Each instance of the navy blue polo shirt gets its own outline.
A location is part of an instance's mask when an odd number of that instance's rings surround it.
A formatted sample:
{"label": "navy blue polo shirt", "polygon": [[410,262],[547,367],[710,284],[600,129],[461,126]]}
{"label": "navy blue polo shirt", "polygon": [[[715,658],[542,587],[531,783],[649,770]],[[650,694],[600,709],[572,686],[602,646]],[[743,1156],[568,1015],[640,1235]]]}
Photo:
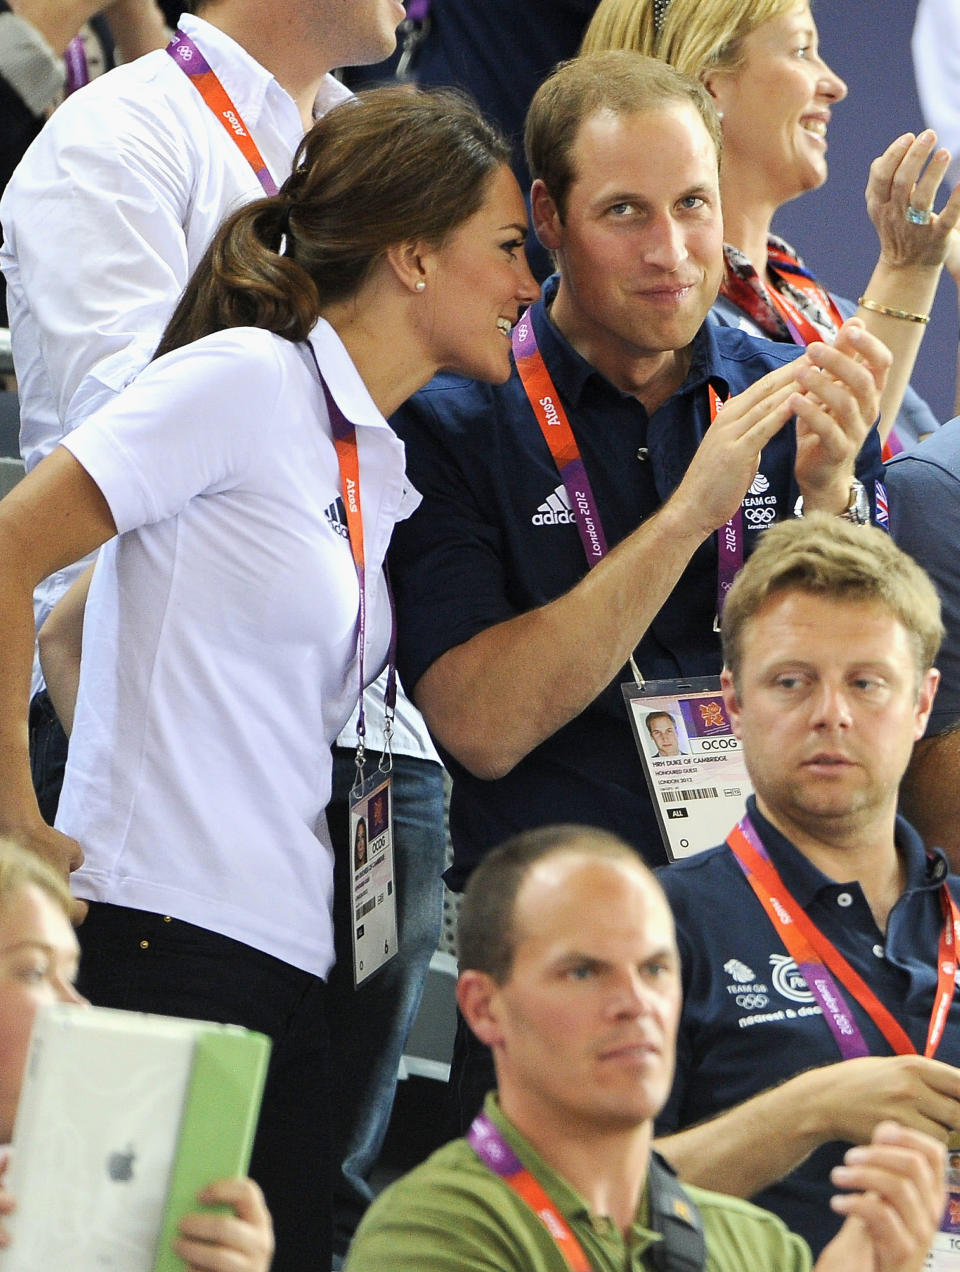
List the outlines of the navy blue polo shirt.
{"label": "navy blue polo shirt", "polygon": [[[567,495],[515,369],[506,385],[493,386],[442,374],[412,398],[390,421],[407,447],[408,473],[424,499],[418,510],[395,530],[390,560],[399,618],[399,669],[408,691],[441,654],[486,629],[557,598],[584,577],[588,567]],[[549,321],[542,300],[530,309],[541,352],[562,399],[585,463],[611,549],[660,508],[678,486],[710,422],[708,383],[725,399],[797,356],[800,350],[706,322],[693,341],[690,371],[682,387],[651,416],[632,395],[622,393],[580,356]],[[454,782],[450,818],[455,861],[447,882],[460,889],[481,854],[514,832],[548,823],[572,822],[605,827],[629,841],[654,865],[666,860],[619,686],[632,677],[626,669],[583,713],[540,745],[501,780],[481,782],[444,754]],[[696,553],[635,651],[645,679],[712,674],[721,671],[720,637],[713,631],[717,588],[717,553],[714,535]],[[747,554],[769,521],[790,516],[798,493],[793,475],[795,436],[792,421],[765,447],[745,517]],[[861,477],[871,490],[881,464],[875,432],[859,458]],[[554,277],[544,287],[548,304],[558,283]]]}
{"label": "navy blue polo shirt", "polygon": [[[655,1129],[665,1135],[711,1117],[806,1070],[842,1059],[831,1031],[731,851],[724,845],[668,866],[658,874],[675,914],[681,959],[684,995],[674,1088]],[[947,862],[938,850],[928,856],[918,835],[902,818],[897,818],[896,841],[907,871],[906,889],[889,915],[886,936],[879,930],[858,882],[833,881],[815,867],[757,812],[753,798],[747,803],[756,830],[790,893],[888,1008],[922,1055],[936,991],[938,943],[943,922],[938,889],[947,875]],[[830,1171],[850,1145],[833,1141],[818,1148],[796,1171],[750,1200],[778,1214],[790,1228],[805,1237],[816,1255],[843,1222],[829,1209]],[[960,997],[955,996],[935,1059],[960,1065]],[[861,1006],[844,994],[872,1055],[891,1056],[890,1046]],[[960,878],[950,875],[949,887],[960,898]]]}

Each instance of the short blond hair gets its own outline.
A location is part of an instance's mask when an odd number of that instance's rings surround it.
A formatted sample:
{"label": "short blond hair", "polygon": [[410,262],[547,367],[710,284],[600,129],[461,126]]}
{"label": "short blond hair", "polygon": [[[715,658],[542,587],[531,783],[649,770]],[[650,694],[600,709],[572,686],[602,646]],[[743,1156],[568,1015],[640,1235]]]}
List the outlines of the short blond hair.
{"label": "short blond hair", "polygon": [[35,886],[45,893],[64,913],[67,918],[71,919],[72,899],[66,881],[45,861],[35,854],[24,849],[9,839],[0,838],[0,914],[4,911],[15,895],[28,885]]}
{"label": "short blond hair", "polygon": [[933,663],[944,634],[939,596],[927,573],[884,532],[871,526],[855,526],[840,518],[814,513],[805,518],[777,523],[762,533],[759,544],[729,590],[724,606],[721,627],[724,662],[737,685],[741,666],[743,630],[769,598],[786,591],[798,591],[840,601],[875,602],[883,607],[905,627],[915,649],[917,680]]}
{"label": "short blond hair", "polygon": [[658,33],[654,18],[654,0],[601,0],[587,29],[581,47],[581,53],[593,53],[604,50],[628,49],[661,59],[686,74],[700,78],[713,69],[733,69],[742,62],[742,40],[765,21],[798,8],[798,0],[671,0]]}

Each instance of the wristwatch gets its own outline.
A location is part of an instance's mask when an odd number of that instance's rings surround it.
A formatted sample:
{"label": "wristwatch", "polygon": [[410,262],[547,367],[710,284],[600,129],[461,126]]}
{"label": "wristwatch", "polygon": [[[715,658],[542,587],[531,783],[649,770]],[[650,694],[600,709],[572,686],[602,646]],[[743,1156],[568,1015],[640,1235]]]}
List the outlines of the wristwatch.
{"label": "wristwatch", "polygon": [[[862,525],[870,523],[870,506],[865,487],[857,478],[852,478],[848,505],[837,515],[853,524]],[[794,516],[801,519],[804,515],[804,503],[803,496],[799,495],[794,507]]]}

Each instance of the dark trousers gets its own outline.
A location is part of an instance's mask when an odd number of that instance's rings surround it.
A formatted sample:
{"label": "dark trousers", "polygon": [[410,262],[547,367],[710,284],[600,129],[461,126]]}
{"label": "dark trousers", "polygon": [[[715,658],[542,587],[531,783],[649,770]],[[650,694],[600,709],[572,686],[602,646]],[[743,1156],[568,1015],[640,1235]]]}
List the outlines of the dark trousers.
{"label": "dark trousers", "polygon": [[64,776],[68,746],[68,740],[54,710],[45,688],[37,693],[31,701],[29,715],[29,738],[31,773],[41,815],[50,826],[54,823]]}
{"label": "dark trousers", "polygon": [[273,1045],[250,1171],[264,1191],[274,1222],[277,1249],[271,1272],[324,1272],[331,1267],[333,1174],[330,1147],[329,1049],[325,1008],[326,986],[319,978],[227,937],[163,916],[95,902],[78,932],[82,950],[78,988],[96,1005],[237,1024],[269,1035]]}

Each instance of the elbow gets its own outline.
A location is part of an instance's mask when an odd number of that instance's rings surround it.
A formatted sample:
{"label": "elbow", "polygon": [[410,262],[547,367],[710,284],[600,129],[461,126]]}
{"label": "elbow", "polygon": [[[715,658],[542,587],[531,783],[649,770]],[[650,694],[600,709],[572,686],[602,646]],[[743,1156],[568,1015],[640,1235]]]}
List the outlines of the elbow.
{"label": "elbow", "polygon": [[500,729],[486,729],[475,718],[473,722],[453,722],[449,728],[425,711],[424,716],[429,730],[440,746],[469,773],[479,780],[492,782],[507,776],[524,756],[525,752],[514,751],[504,742]]}
{"label": "elbow", "polygon": [[415,704],[422,714],[429,731],[438,746],[474,777],[483,781],[495,781],[508,775],[527,752],[518,746],[511,746],[504,734],[504,722],[492,722],[474,697],[467,692],[448,695],[435,692],[435,682],[431,682],[428,674],[417,683],[413,696]]}

